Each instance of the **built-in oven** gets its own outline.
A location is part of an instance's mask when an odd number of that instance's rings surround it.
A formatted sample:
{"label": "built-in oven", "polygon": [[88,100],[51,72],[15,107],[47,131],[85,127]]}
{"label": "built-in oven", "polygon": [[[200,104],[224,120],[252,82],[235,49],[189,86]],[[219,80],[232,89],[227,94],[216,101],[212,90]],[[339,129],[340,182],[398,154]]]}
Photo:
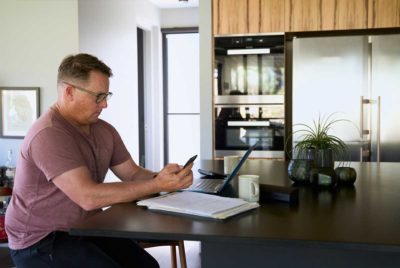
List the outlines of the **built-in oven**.
{"label": "built-in oven", "polygon": [[258,141],[258,145],[252,153],[252,157],[275,158],[284,158],[284,109],[283,104],[260,105],[254,104],[241,104],[235,105],[231,104],[229,105],[215,105],[215,123],[214,128],[215,132],[215,157],[221,157],[228,155],[238,155],[242,154],[247,150],[249,146],[253,145]]}
{"label": "built-in oven", "polygon": [[268,103],[282,101],[284,93],[284,39],[283,35],[270,35],[266,36],[247,36],[215,37],[215,44],[214,83],[214,99],[216,104],[245,102],[252,103]]}
{"label": "built-in oven", "polygon": [[215,38],[213,101],[214,107],[214,156],[219,157],[235,154],[239,155],[244,153],[250,145],[259,142],[258,146],[252,153],[252,157],[275,158],[284,158],[284,130],[285,124],[284,107],[285,79],[284,35],[263,35],[261,36],[223,36]]}

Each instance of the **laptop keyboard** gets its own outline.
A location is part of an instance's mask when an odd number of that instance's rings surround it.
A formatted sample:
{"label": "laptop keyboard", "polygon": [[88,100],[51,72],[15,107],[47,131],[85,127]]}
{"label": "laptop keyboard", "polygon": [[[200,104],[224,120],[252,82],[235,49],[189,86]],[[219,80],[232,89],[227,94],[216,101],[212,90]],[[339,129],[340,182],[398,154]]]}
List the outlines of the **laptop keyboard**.
{"label": "laptop keyboard", "polygon": [[219,189],[221,185],[221,183],[219,180],[213,179],[202,179],[197,181],[192,185],[192,186],[187,189],[189,190],[198,191],[213,192],[217,192]]}

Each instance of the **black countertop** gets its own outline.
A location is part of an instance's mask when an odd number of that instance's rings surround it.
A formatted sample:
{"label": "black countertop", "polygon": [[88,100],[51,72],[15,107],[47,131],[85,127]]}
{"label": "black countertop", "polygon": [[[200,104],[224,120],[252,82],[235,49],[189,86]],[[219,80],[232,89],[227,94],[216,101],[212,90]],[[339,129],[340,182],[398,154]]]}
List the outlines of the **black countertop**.
{"label": "black countertop", "polygon": [[[309,186],[299,187],[299,202],[295,205],[279,202],[270,202],[264,203],[256,210],[233,217],[224,221],[205,220],[165,214],[149,211],[132,203],[119,204],[79,224],[71,230],[71,234],[80,235],[98,235],[135,238],[142,239],[170,239],[226,242],[257,243],[276,245],[295,245],[334,248],[365,249],[377,251],[400,251],[400,234],[398,230],[400,226],[400,163],[354,163],[350,164],[357,170],[357,178],[354,187],[345,187],[334,190],[316,190]],[[259,160],[248,160],[239,173],[260,174],[260,183],[284,186],[291,186],[291,182],[287,176],[287,163],[279,161]],[[222,161],[196,161],[195,171],[199,167],[217,170],[222,170]],[[234,194],[236,181],[233,181],[232,190]]]}

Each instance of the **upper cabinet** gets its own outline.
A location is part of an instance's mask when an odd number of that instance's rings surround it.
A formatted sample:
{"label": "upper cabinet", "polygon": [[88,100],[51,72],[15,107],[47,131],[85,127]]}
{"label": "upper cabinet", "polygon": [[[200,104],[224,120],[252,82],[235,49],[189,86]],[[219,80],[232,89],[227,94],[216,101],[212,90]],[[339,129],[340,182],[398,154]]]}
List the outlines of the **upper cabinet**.
{"label": "upper cabinet", "polygon": [[368,2],[364,0],[300,0],[286,0],[286,6],[287,15],[286,22],[288,25],[287,30],[292,32],[295,31],[315,31],[332,30],[355,29],[363,29],[367,28],[367,22]]}
{"label": "upper cabinet", "polygon": [[287,14],[286,18],[287,30],[291,32],[294,31],[313,31],[320,30],[322,22],[321,5],[321,0],[303,0],[299,1],[293,0],[286,0],[286,8]]}
{"label": "upper cabinet", "polygon": [[[261,0],[259,1],[254,1],[259,3],[259,20],[257,32],[265,32],[263,33],[272,32],[283,32],[287,31],[285,27],[285,4],[286,0]],[[257,12],[251,12],[252,14]]]}
{"label": "upper cabinet", "polygon": [[236,34],[241,33],[241,34],[249,32],[248,11],[248,0],[213,0],[214,14],[213,13],[214,21],[214,34]]}
{"label": "upper cabinet", "polygon": [[400,27],[400,0],[213,0],[213,29],[214,35],[240,34],[250,34],[278,32],[317,31],[359,29],[393,27]]}
{"label": "upper cabinet", "polygon": [[213,29],[214,35],[244,34],[248,34],[272,32],[285,32],[285,18],[284,14],[285,10],[285,0],[213,0]]}
{"label": "upper cabinet", "polygon": [[396,27],[400,27],[400,0],[369,0],[368,25],[369,28],[375,28]]}
{"label": "upper cabinet", "polygon": [[368,6],[367,1],[363,0],[330,0],[331,4],[334,4],[333,11],[333,13],[328,11],[327,13],[331,14],[333,18],[330,22],[324,25],[328,29],[340,30],[349,29],[363,29],[367,28],[368,10]]}

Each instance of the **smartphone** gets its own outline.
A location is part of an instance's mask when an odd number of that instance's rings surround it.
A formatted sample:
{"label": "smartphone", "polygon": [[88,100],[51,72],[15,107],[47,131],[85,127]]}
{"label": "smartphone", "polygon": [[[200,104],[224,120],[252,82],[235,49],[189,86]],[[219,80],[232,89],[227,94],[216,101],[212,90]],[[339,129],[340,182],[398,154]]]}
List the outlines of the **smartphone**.
{"label": "smartphone", "polygon": [[183,167],[184,168],[185,168],[190,164],[193,162],[194,162],[194,161],[197,157],[197,155],[195,155],[190,158],[188,160]]}

